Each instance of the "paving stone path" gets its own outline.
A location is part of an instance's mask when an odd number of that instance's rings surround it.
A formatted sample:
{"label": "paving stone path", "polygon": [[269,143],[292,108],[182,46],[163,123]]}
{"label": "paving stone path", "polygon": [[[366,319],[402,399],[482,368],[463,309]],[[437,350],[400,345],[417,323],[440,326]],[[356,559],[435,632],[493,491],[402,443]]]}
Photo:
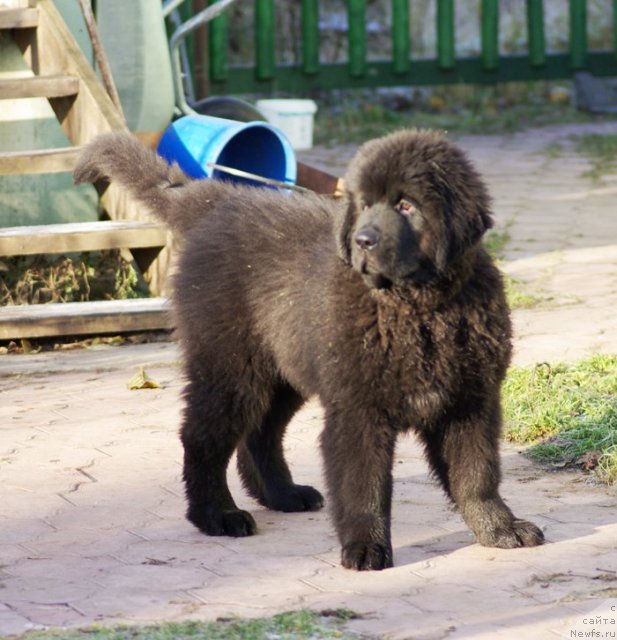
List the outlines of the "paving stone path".
{"label": "paving stone path", "polygon": [[[510,445],[503,448],[504,479],[502,492],[515,512],[543,526],[548,542],[541,548],[504,551],[476,546],[460,517],[448,507],[439,489],[429,479],[421,454],[412,437],[401,440],[396,457],[393,538],[396,568],[377,573],[354,573],[340,568],[338,545],[327,513],[284,514],[265,511],[245,496],[233,467],[230,472],[232,490],[241,507],[254,512],[260,534],[250,539],[206,538],[185,522],[181,470],[181,450],[177,435],[181,406],[178,352],[171,342],[83,351],[0,357],[0,637],[40,626],[71,627],[95,623],[138,623],[224,616],[264,616],[291,609],[347,607],[362,615],[347,628],[380,638],[451,639],[569,638],[575,630],[590,630],[583,621],[597,608],[617,604],[617,498],[615,490],[599,486],[578,473],[547,473],[530,464]],[[489,183],[499,229],[509,232],[503,269],[522,283],[520,288],[541,298],[539,307],[514,311],[517,365],[576,358],[594,352],[617,353],[617,173],[595,183],[585,176],[590,161],[575,152],[572,136],[584,133],[617,133],[616,124],[563,126],[499,137],[464,137],[459,139]],[[297,480],[324,489],[317,441],[322,424],[322,410],[314,400],[294,419],[287,440],[288,455]],[[340,172],[354,148],[316,149],[301,155],[304,160]],[[141,363],[164,388],[129,392],[126,385]]]}

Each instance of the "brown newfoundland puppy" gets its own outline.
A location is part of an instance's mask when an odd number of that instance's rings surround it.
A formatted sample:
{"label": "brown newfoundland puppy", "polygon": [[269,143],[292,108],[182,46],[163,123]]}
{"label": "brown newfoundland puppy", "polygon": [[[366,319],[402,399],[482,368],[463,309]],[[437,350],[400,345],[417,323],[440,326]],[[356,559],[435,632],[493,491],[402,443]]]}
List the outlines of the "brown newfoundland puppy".
{"label": "brown newfoundland puppy", "polygon": [[324,499],[313,487],[294,484],[284,456],[282,441],[287,424],[306,399],[316,393],[325,408],[326,423],[321,441],[334,523],[342,546],[342,565],[359,570],[389,568],[393,563],[390,531],[393,459],[397,435],[412,430],[423,443],[432,470],[481,545],[508,548],[541,544],[544,535],[534,524],[516,518],[499,495],[500,386],[510,358],[510,321],[500,276],[480,241],[492,221],[486,189],[464,154],[441,134],[408,129],[364,144],[352,162],[346,177],[347,198],[342,203],[312,194],[295,194],[211,180],[191,181],[127,134],[109,134],[98,139],[85,150],[74,175],[77,182],[107,179],[118,182],[184,238],[173,291],[176,326],[187,379],[182,437],[189,520],[208,535],[249,536],[257,531],[252,515],[237,508],[227,486],[226,471],[231,455],[237,448],[239,472],[249,493],[267,508],[284,511],[318,510]]}

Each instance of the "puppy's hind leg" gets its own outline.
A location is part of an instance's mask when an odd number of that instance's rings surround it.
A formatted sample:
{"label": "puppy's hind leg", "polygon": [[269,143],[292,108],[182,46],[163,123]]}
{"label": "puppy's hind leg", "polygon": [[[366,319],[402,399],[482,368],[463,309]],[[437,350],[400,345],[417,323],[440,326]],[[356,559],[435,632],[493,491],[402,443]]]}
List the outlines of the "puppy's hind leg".
{"label": "puppy's hind leg", "polygon": [[282,384],[275,389],[270,408],[259,428],[249,431],[238,448],[238,467],[243,483],[251,495],[267,508],[285,512],[314,511],[320,509],[324,503],[322,495],[312,487],[294,484],[290,471],[284,457],[282,441],[287,425],[304,400],[292,387],[286,384]]}
{"label": "puppy's hind leg", "polygon": [[248,512],[238,509],[228,488],[226,473],[231,456],[246,429],[246,411],[238,410],[239,402],[233,393],[221,387],[200,382],[198,376],[190,381],[185,390],[186,404],[181,439],[184,449],[184,481],[188,504],[187,517],[195,526],[208,535],[225,535],[237,537],[253,535],[256,531],[255,521]]}

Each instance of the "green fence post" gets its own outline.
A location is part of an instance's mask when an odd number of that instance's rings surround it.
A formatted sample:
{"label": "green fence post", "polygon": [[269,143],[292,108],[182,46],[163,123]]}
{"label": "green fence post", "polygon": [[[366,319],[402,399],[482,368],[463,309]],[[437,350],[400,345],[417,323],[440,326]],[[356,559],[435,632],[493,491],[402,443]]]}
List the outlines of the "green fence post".
{"label": "green fence post", "polygon": [[319,15],[318,0],[302,0],[302,12],[301,16],[302,32],[302,49],[303,71],[307,74],[314,74],[318,72],[319,68]]}
{"label": "green fence post", "polygon": [[450,69],[454,67],[455,61],[454,20],[454,4],[453,0],[437,0],[437,54],[439,67],[443,69]]}
{"label": "green fence post", "polygon": [[528,51],[531,66],[543,66],[546,64],[545,41],[544,14],[543,0],[527,0],[527,22],[528,44]]}
{"label": "green fence post", "polygon": [[613,0],[613,46],[616,57],[617,55],[617,0]]}
{"label": "green fence post", "polygon": [[359,77],[365,75],[366,71],[366,0],[348,0],[348,41],[349,63],[349,72],[352,77]]}
{"label": "green fence post", "polygon": [[586,0],[570,0],[570,55],[571,65],[573,69],[580,69],[586,67],[587,39],[587,23]]}
{"label": "green fence post", "polygon": [[[227,13],[225,11],[209,23],[209,64],[210,78],[214,81],[222,81],[227,79],[227,58],[228,20]],[[213,4],[216,2],[210,2],[207,4]]]}
{"label": "green fence post", "polygon": [[497,68],[499,55],[499,11],[498,0],[482,0],[481,17],[481,33],[482,65],[485,70],[493,70]]}
{"label": "green fence post", "polygon": [[408,0],[392,0],[392,47],[393,66],[394,72],[403,74],[409,72],[410,68],[409,12],[409,5]]}
{"label": "green fence post", "polygon": [[267,80],[274,77],[275,69],[275,31],[274,0],[256,0],[255,11],[255,31],[256,53],[256,75],[259,80]]}

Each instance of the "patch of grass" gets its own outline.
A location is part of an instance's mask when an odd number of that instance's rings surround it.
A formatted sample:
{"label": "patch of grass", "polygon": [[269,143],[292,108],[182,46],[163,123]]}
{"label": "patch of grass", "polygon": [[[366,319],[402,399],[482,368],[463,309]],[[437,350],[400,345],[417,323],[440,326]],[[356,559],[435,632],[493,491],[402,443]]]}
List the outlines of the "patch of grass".
{"label": "patch of grass", "polygon": [[0,306],[57,302],[80,302],[93,300],[122,299],[148,296],[149,292],[132,263],[124,259],[118,250],[112,250],[65,256],[53,256],[43,255],[10,257],[0,260]]}
{"label": "patch of grass", "polygon": [[[526,291],[522,282],[503,273],[504,283],[508,305],[512,310],[517,309],[526,309],[533,308],[541,304],[544,300],[544,298]],[[503,230],[492,230],[487,233],[484,239],[484,245],[487,250],[494,260],[498,261],[502,258],[505,247],[510,240],[510,235],[508,230],[509,224]]]}
{"label": "patch of grass", "polygon": [[546,298],[531,292],[525,290],[525,286],[520,280],[504,274],[504,283],[506,295],[506,299],[511,310],[536,308],[545,302]]}
{"label": "patch of grass", "polygon": [[595,469],[599,478],[612,485],[617,479],[617,355],[596,355],[577,363],[551,365],[543,363],[531,368],[511,368],[503,386],[503,400],[504,416],[507,426],[506,437],[513,442],[533,445],[525,452],[529,457],[535,460],[559,466],[582,466],[587,469]]}
{"label": "patch of grass", "polygon": [[502,257],[505,247],[511,238],[507,225],[505,229],[501,230],[490,230],[484,237],[484,246],[492,257],[496,260],[500,259]]}
{"label": "patch of grass", "polygon": [[343,622],[360,616],[347,609],[332,609],[318,613],[306,610],[283,613],[270,618],[248,619],[231,618],[210,622],[193,621],[140,627],[134,626],[101,627],[97,626],[73,630],[47,630],[30,632],[19,637],[20,640],[261,640],[265,639],[288,640],[357,640],[359,636],[342,630]]}
{"label": "patch of grass", "polygon": [[564,151],[563,145],[559,141],[555,141],[545,147],[544,153],[548,158],[553,159],[557,159],[561,157]]}
{"label": "patch of grass", "polygon": [[592,168],[582,175],[589,178],[595,183],[599,183],[605,175],[617,171],[617,134],[585,134],[576,137],[576,149],[578,152],[588,156],[592,164]]}

